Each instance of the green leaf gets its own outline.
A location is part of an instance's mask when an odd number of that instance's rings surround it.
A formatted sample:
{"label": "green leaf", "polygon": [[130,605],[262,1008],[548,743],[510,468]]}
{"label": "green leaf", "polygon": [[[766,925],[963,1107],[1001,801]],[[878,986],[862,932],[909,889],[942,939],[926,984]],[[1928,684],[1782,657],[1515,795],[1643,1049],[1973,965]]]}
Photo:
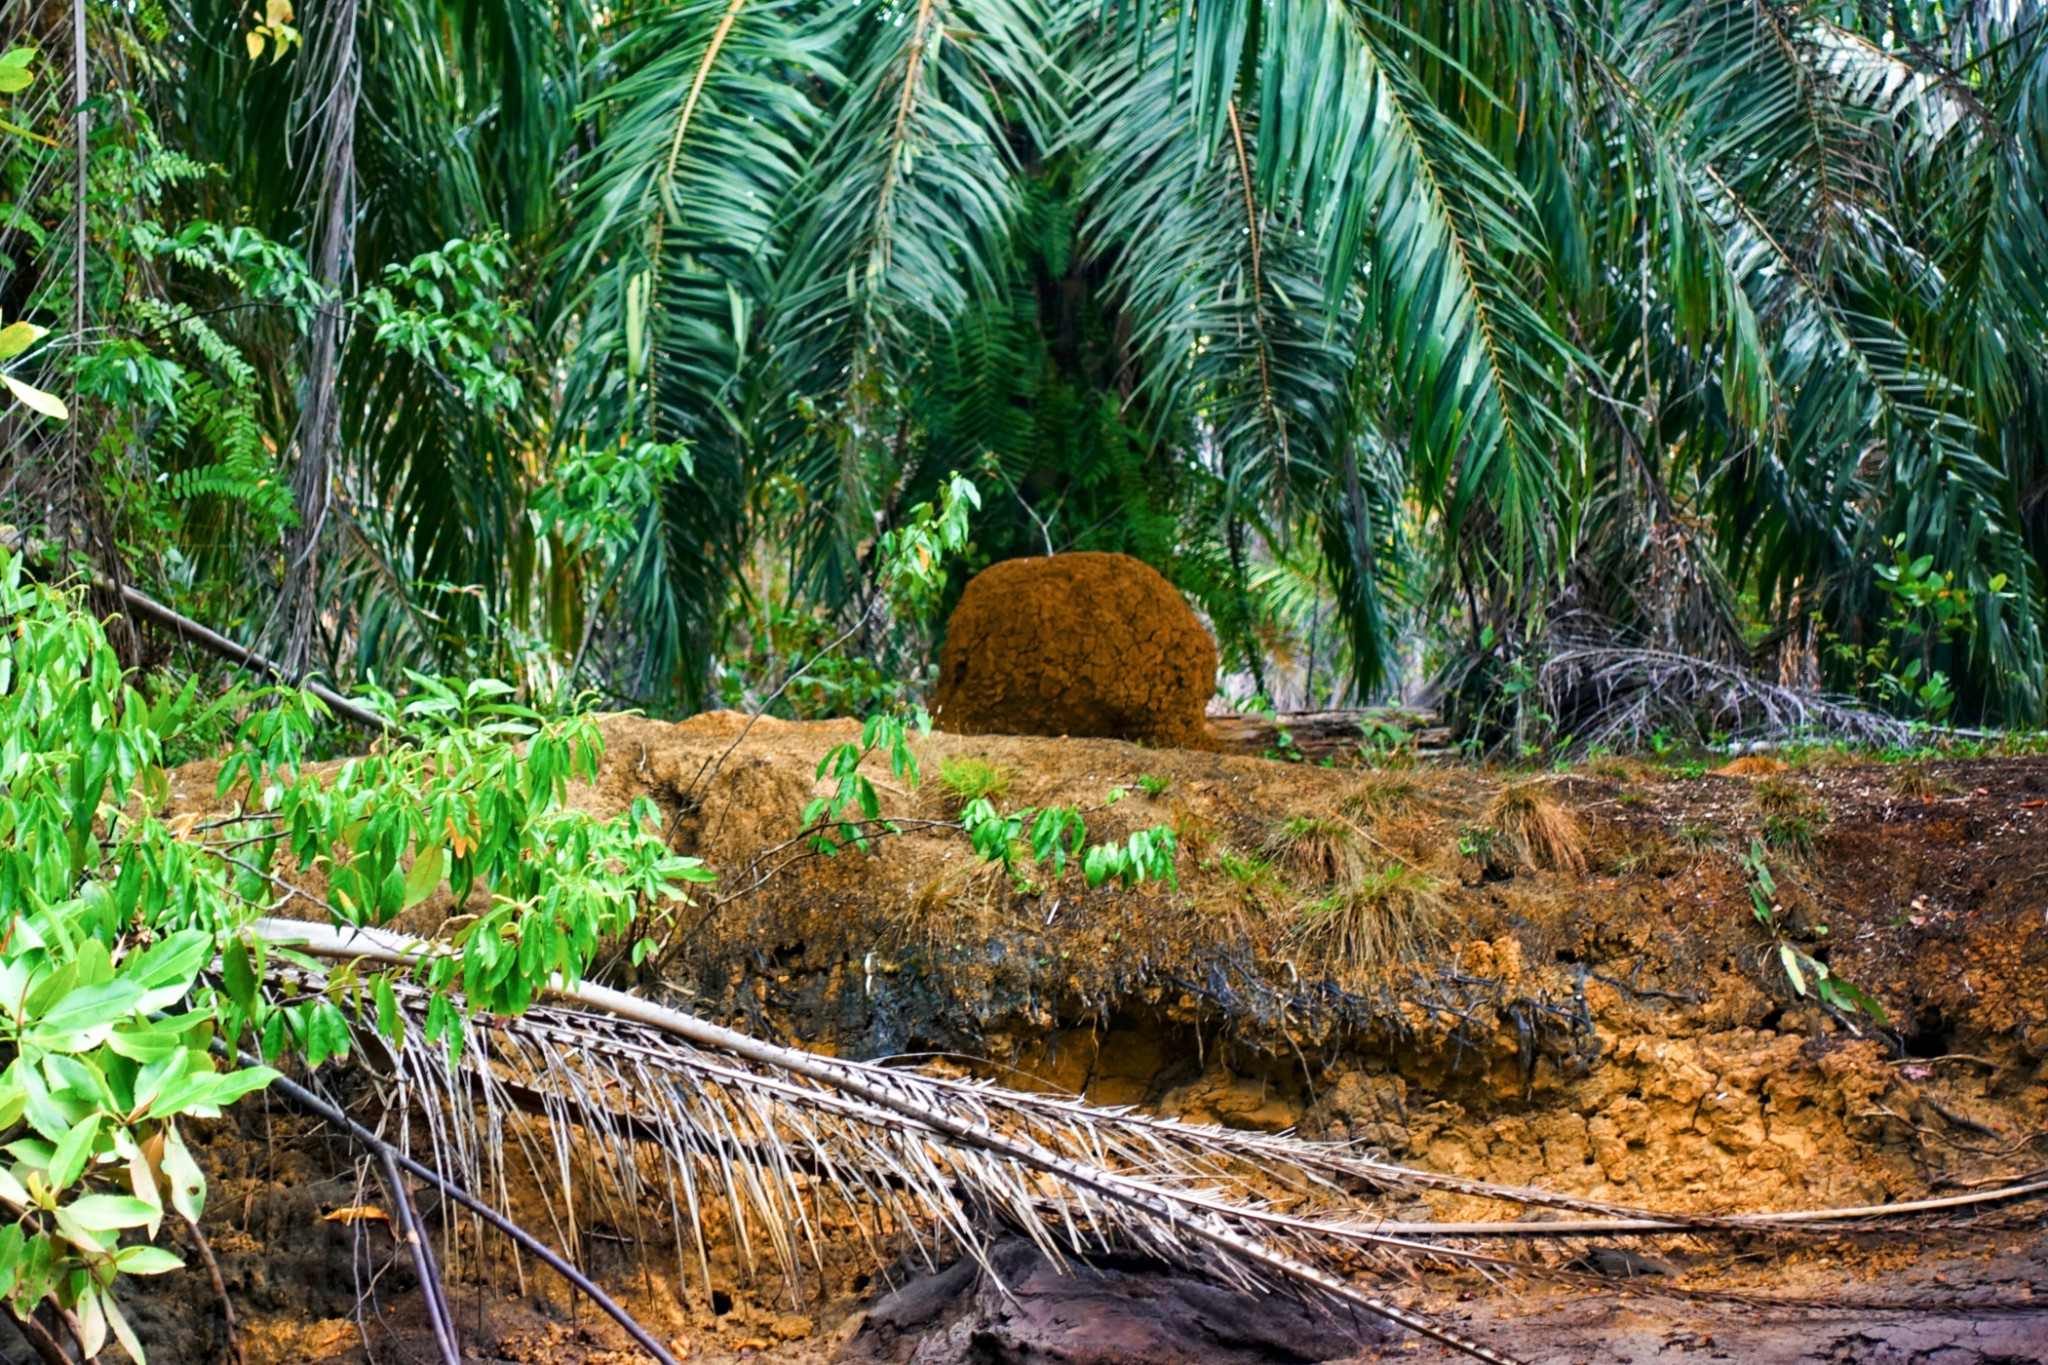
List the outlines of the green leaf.
{"label": "green leaf", "polygon": [[55,1146],[49,1168],[49,1179],[53,1188],[62,1189],[74,1183],[84,1171],[101,1126],[101,1117],[95,1113],[78,1121]]}
{"label": "green leaf", "polygon": [[403,908],[409,909],[421,903],[434,893],[445,875],[445,853],[441,846],[435,845],[416,858],[404,881]]}
{"label": "green leaf", "polygon": [[401,1041],[403,1034],[403,1021],[394,989],[388,976],[380,974],[375,980],[373,987],[380,1035],[395,1043]]}
{"label": "green leaf", "polygon": [[187,1049],[189,1045],[188,1034],[197,1022],[187,1015],[175,1018],[136,1024],[115,1029],[107,1037],[106,1046],[119,1056],[138,1062],[155,1062]]}
{"label": "green leaf", "polygon": [[[136,1365],[146,1365],[146,1357],[139,1339],[121,1311],[113,1293],[103,1295],[104,1310],[109,1325],[116,1339],[129,1354]],[[116,1266],[129,1273],[148,1274],[161,1272],[154,1269],[130,1269],[120,1258],[127,1251],[140,1252],[158,1250],[150,1247],[126,1248],[116,1256]],[[142,1258],[142,1265],[152,1264],[147,1258]]]}
{"label": "green leaf", "polygon": [[206,1187],[204,1174],[190,1153],[177,1126],[166,1124],[164,1131],[164,1143],[161,1167],[173,1208],[190,1223],[197,1223],[203,1210]]}
{"label": "green leaf", "polygon": [[149,990],[172,985],[189,986],[199,970],[213,954],[213,937],[197,929],[176,931],[122,964],[121,976]]}
{"label": "green leaf", "polygon": [[[0,361],[9,360],[25,351],[47,333],[47,329],[19,320],[0,329]],[[6,68],[0,68],[0,94],[5,92]]]}
{"label": "green leaf", "polygon": [[116,1253],[115,1264],[120,1271],[127,1274],[142,1275],[161,1274],[183,1268],[184,1262],[169,1250],[151,1245],[136,1245],[122,1248]]}
{"label": "green leaf", "polygon": [[153,1206],[130,1195],[90,1194],[74,1200],[67,1206],[73,1218],[82,1226],[94,1232],[116,1231],[148,1225],[157,1215],[158,1210]]}
{"label": "green leaf", "polygon": [[1800,962],[1801,955],[1790,944],[1781,944],[1777,947],[1781,962],[1796,993],[1803,997],[1807,992],[1807,981]]}
{"label": "green leaf", "polygon": [[45,1035],[77,1034],[109,1026],[132,1015],[145,994],[143,988],[131,981],[117,980],[94,985],[81,986],[69,991],[35,1022],[37,1034]]}
{"label": "green leaf", "polygon": [[223,986],[230,999],[244,1010],[253,1012],[257,1003],[258,978],[251,962],[251,951],[246,941],[239,938],[229,943],[223,954]]}

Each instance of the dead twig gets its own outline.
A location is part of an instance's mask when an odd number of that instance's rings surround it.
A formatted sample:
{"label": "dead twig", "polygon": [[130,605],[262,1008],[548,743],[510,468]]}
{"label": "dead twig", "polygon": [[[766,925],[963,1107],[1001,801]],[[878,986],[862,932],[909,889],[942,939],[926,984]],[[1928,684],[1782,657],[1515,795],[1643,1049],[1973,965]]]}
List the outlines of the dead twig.
{"label": "dead twig", "polygon": [[7,1309],[10,1318],[24,1339],[44,1365],[74,1365],[67,1352],[45,1326],[30,1313],[19,1312],[10,1304]]}
{"label": "dead twig", "polygon": [[197,1256],[207,1272],[223,1317],[226,1354],[233,1365],[241,1365],[244,1358],[235,1313],[220,1267],[207,1239],[196,1221],[188,1220],[187,1226],[192,1238]]}

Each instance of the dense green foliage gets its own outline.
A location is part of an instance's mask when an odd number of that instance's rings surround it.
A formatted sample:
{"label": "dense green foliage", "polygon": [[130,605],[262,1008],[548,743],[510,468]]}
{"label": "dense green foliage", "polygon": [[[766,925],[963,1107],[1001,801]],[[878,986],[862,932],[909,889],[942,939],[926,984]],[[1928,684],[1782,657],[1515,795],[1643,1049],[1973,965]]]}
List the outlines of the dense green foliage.
{"label": "dense green foliage", "polygon": [[[151,1242],[169,1210],[197,1220],[205,1185],[177,1130],[180,1117],[213,1115],[275,1074],[261,1066],[216,1065],[215,1040],[313,1064],[350,1049],[351,1019],[392,1032],[398,1015],[390,980],[318,968],[324,991],[277,990],[305,960],[248,931],[254,919],[292,902],[350,924],[380,924],[446,887],[454,899],[447,934],[458,951],[421,960],[410,973],[433,990],[428,1033],[459,1048],[463,1008],[520,1012],[552,976],[577,981],[607,948],[659,930],[688,882],[708,879],[695,860],[672,855],[644,808],[605,822],[564,804],[570,777],[592,773],[599,751],[590,721],[547,721],[505,700],[503,683],[451,689],[429,679],[397,714],[411,736],[351,760],[312,766],[302,754],[319,721],[318,704],[297,692],[239,693],[201,704],[192,685],[152,701],[134,689],[100,626],[69,597],[23,579],[21,559],[0,550],[0,1058],[0,1206],[0,1300],[24,1317],[46,1303],[74,1314],[87,1355],[111,1333],[141,1357],[109,1289],[118,1274],[160,1273],[180,1263]],[[178,746],[222,743],[228,753],[208,808],[178,810],[164,765]]]}
{"label": "dense green foliage", "polygon": [[124,574],[222,628],[338,678],[399,678],[404,666],[507,676],[545,703],[589,687],[662,708],[761,701],[799,660],[841,640],[781,710],[871,710],[928,667],[930,633],[896,614],[875,574],[880,540],[959,469],[986,494],[951,582],[991,558],[1069,548],[1122,549],[1153,561],[1203,606],[1245,687],[1313,699],[1410,686],[1447,665],[1459,699],[1482,707],[1565,637],[1658,647],[1851,690],[1904,713],[2036,722],[2043,710],[2044,386],[2048,36],[2039,5],[1530,0],[1476,6],[1305,0],[1186,7],[1021,0],[647,0],[611,7],[514,0],[309,1],[83,6],[87,50],[73,63],[68,7],[48,6],[8,42],[0,309],[9,382],[68,403],[68,424],[21,399],[6,415],[5,521]]}

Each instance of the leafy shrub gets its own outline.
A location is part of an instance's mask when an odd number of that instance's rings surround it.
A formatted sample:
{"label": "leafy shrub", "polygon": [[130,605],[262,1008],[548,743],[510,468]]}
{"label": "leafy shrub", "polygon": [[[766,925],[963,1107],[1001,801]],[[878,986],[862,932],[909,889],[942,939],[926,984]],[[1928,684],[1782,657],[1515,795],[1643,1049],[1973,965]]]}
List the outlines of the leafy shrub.
{"label": "leafy shrub", "polygon": [[[507,684],[480,681],[458,689],[418,675],[411,700],[379,699],[409,735],[334,766],[307,763],[323,708],[309,696],[285,688],[200,703],[194,686],[150,699],[130,684],[99,625],[63,594],[25,581],[20,561],[0,551],[0,988],[0,1127],[9,1135],[0,1193],[17,1218],[0,1232],[0,1294],[16,1314],[74,1314],[88,1355],[111,1335],[139,1360],[142,1351],[109,1290],[122,1273],[159,1273],[179,1263],[153,1241],[169,1210],[196,1221],[205,1185],[178,1132],[179,1118],[212,1115],[275,1075],[266,1067],[218,1067],[208,1042],[256,1046],[267,1060],[295,1051],[309,1067],[350,1049],[349,1009],[391,1031],[398,1015],[390,977],[329,976],[334,992],[273,999],[265,978],[293,955],[252,931],[253,920],[284,900],[313,901],[340,923],[381,924],[449,884],[457,913],[451,951],[427,956],[409,971],[433,990],[428,1033],[460,1047],[463,1008],[518,1013],[553,974],[579,980],[603,944],[660,922],[703,868],[668,851],[650,805],[605,822],[563,805],[569,779],[596,775],[599,737],[588,719],[547,720],[506,700]],[[190,730],[218,734],[226,717],[236,738],[218,778],[219,817],[168,816],[167,746]]]}

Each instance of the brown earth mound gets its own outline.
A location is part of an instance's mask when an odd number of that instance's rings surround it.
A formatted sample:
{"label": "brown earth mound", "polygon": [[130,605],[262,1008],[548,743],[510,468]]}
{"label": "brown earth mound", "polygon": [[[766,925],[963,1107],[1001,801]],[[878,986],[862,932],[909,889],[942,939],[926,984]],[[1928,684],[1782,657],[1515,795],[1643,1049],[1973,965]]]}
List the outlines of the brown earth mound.
{"label": "brown earth mound", "polygon": [[997,562],[970,582],[949,624],[933,709],[939,727],[956,733],[1099,737],[1141,740],[1161,747],[1212,748],[1203,716],[1215,688],[1217,656],[1214,641],[1175,589],[1157,571],[1128,555],[1075,553]]}

